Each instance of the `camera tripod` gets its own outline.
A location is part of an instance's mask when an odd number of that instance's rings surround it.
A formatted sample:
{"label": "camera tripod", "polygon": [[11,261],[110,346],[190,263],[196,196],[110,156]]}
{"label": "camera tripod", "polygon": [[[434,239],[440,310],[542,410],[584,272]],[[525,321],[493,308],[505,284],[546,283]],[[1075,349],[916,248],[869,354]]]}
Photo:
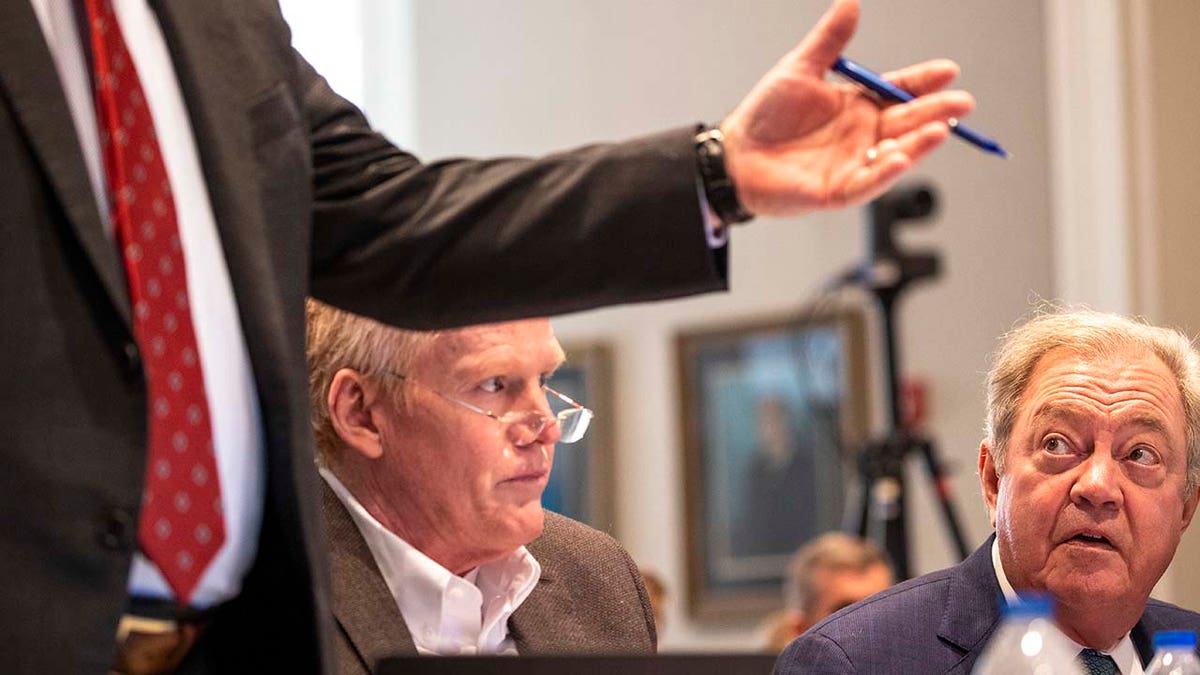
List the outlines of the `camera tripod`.
{"label": "camera tripod", "polygon": [[900,369],[896,343],[896,304],[904,290],[915,281],[936,277],[940,272],[940,257],[934,252],[906,252],[899,249],[894,237],[895,226],[904,220],[924,219],[934,211],[936,200],[932,189],[926,186],[895,189],[871,203],[868,208],[870,250],[867,261],[840,277],[840,283],[860,285],[875,297],[880,313],[882,334],[883,362],[889,402],[889,428],[884,436],[866,443],[859,456],[858,468],[861,491],[861,507],[857,524],[858,535],[868,536],[872,518],[882,522],[884,546],[892,561],[898,580],[911,577],[906,522],[907,491],[904,473],[907,458],[915,452],[923,460],[934,489],[933,493],[940,506],[945,526],[961,560],[967,556],[968,551],[952,499],[949,479],[932,440],[905,426],[898,374]]}

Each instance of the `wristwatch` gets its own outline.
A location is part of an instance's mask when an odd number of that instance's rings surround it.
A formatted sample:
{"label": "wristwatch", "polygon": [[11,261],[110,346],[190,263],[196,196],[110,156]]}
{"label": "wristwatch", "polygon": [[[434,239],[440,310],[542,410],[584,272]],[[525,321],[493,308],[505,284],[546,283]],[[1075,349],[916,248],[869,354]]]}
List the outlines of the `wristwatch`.
{"label": "wristwatch", "polygon": [[753,218],[753,214],[746,211],[739,202],[734,184],[727,172],[725,164],[724,136],[718,127],[702,126],[694,140],[697,160],[697,169],[707,201],[710,207],[723,224],[730,225],[745,222]]}

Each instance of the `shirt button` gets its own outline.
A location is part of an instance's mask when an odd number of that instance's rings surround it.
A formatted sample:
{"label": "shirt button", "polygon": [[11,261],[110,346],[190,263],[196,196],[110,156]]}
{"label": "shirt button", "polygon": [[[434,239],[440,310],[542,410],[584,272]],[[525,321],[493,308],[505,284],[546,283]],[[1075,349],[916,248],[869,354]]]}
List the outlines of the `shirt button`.
{"label": "shirt button", "polygon": [[127,341],[123,348],[125,363],[126,374],[132,379],[141,375],[142,363],[140,355],[140,351],[136,343],[132,341]]}
{"label": "shirt button", "polygon": [[120,508],[112,510],[105,515],[98,537],[99,542],[102,547],[115,551],[126,551],[132,549],[134,541],[134,534],[136,530],[132,513]]}

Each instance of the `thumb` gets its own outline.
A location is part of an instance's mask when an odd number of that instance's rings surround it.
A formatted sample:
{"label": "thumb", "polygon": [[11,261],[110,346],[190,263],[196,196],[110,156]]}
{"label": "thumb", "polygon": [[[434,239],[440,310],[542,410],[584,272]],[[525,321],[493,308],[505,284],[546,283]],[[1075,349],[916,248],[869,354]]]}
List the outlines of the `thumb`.
{"label": "thumb", "polygon": [[859,7],[858,0],[834,0],[834,4],[830,7],[792,53],[793,64],[809,70],[813,75],[822,76],[829,69],[853,36],[857,26],[859,15]]}

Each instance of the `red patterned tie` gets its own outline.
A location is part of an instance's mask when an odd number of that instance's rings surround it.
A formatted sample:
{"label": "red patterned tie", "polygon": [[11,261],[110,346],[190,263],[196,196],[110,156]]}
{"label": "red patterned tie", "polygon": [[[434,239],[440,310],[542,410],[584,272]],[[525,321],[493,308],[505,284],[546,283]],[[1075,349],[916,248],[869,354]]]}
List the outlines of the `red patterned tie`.
{"label": "red patterned tie", "polygon": [[145,487],[139,525],[141,549],[157,566],[183,606],[188,603],[199,579],[225,539],[208,406],[187,293],[187,278],[170,187],[144,92],[109,0],[85,0],[93,54],[97,114],[116,236],[123,255],[134,313],[134,332],[142,352],[147,385],[149,442]]}

